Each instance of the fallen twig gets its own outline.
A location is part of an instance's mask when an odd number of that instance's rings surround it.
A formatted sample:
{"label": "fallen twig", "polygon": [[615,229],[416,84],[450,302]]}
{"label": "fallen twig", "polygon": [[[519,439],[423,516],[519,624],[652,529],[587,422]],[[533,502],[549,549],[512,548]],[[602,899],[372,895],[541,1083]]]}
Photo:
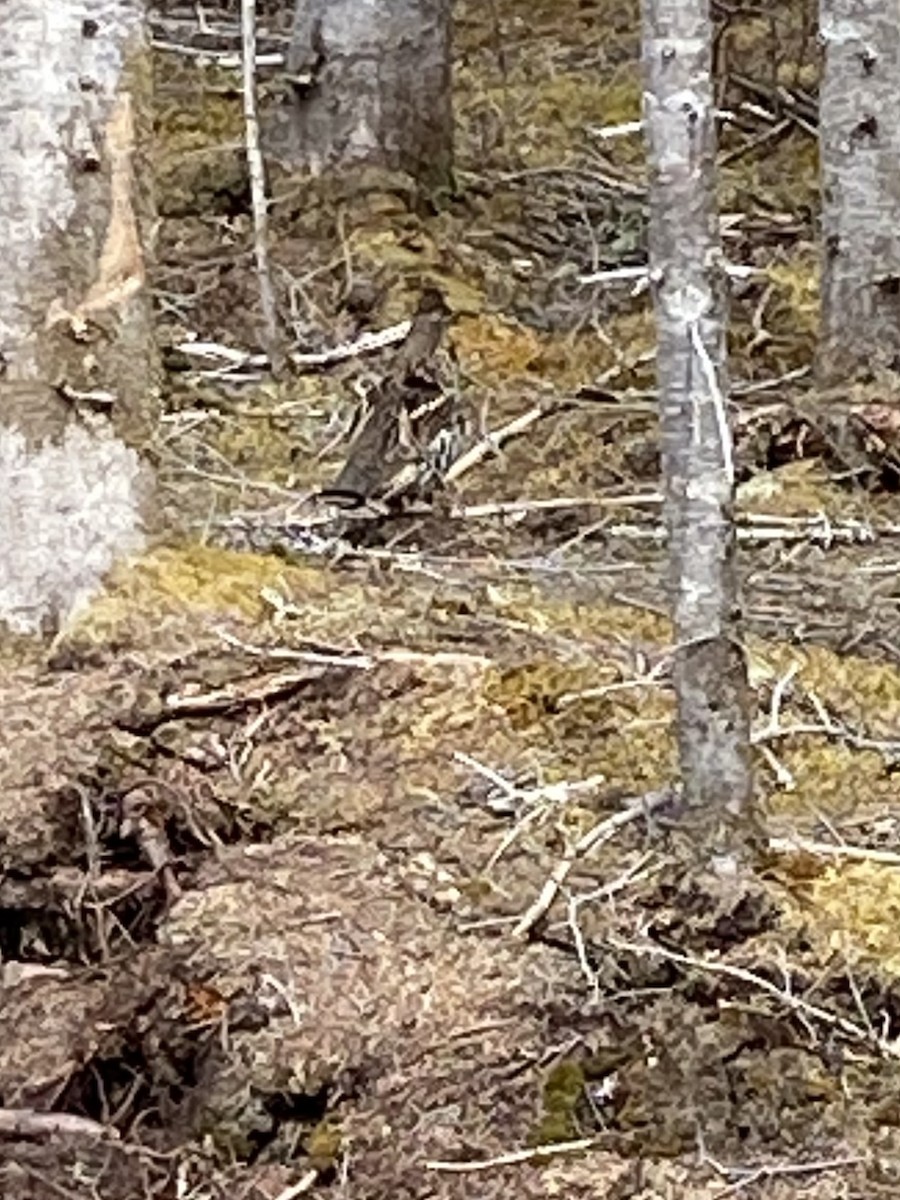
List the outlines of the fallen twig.
{"label": "fallen twig", "polygon": [[485,869],[490,871],[527,826],[553,808],[565,803],[572,795],[587,791],[592,791],[605,782],[605,776],[598,774],[584,779],[571,782],[566,781],[524,789],[519,788],[494,770],[465,753],[458,750],[453,756],[456,761],[471,768],[494,785],[503,793],[509,807],[512,811],[525,810],[511,830],[507,832],[491,855]]}
{"label": "fallen twig", "polygon": [[[884,523],[877,525],[860,520],[831,521],[824,512],[812,517],[785,518],[755,513],[743,513],[738,518],[736,530],[737,539],[741,544],[799,543],[806,542],[828,549],[835,545],[854,545],[871,543],[881,538],[897,537],[900,533],[900,524]],[[619,524],[605,527],[605,535],[610,538],[620,538],[624,540],[663,542],[666,536],[665,527],[661,524],[649,525]]]}
{"label": "fallen twig", "polygon": [[838,1030],[855,1040],[871,1045],[887,1056],[900,1059],[900,1040],[890,1040],[874,1034],[863,1026],[827,1009],[809,1002],[750,970],[713,959],[697,957],[670,950],[649,940],[643,943],[608,937],[605,943],[617,950],[638,955],[656,957],[698,970],[731,978],[755,988],[774,998],[802,1018],[811,1018]]}
{"label": "fallen twig", "polygon": [[652,858],[652,853],[647,851],[633,865],[614,879],[589,893],[578,895],[570,895],[567,899],[567,923],[572,936],[581,971],[592,990],[596,999],[599,991],[598,974],[591,967],[586,944],[579,922],[579,910],[583,904],[592,903],[602,900],[609,900],[619,892],[637,882],[648,878],[659,869],[658,865],[652,868],[648,866]]}
{"label": "fallen twig", "polygon": [[513,1151],[486,1159],[463,1161],[430,1160],[425,1163],[426,1170],[453,1173],[476,1172],[553,1157],[568,1153],[576,1153],[594,1148],[598,1140],[592,1136],[571,1141],[551,1143],[532,1148]]}
{"label": "fallen twig", "polygon": [[726,1178],[735,1179],[728,1186],[716,1193],[712,1200],[724,1200],[763,1179],[811,1174],[816,1174],[858,1164],[864,1161],[863,1156],[855,1156],[806,1162],[775,1164],[763,1164],[753,1167],[733,1167],[719,1163],[706,1153],[702,1161],[711,1165],[716,1172]]}
{"label": "fallen twig", "polygon": [[298,1181],[282,1190],[274,1200],[295,1200],[295,1197],[306,1193],[312,1188],[318,1177],[318,1171],[314,1169],[305,1173]]}
{"label": "fallen twig", "polygon": [[47,1137],[58,1135],[96,1139],[119,1140],[120,1134],[114,1127],[102,1124],[91,1119],[64,1112],[39,1112],[29,1109],[0,1108],[0,1136]]}
{"label": "fallen twig", "polygon": [[636,819],[646,816],[672,799],[674,795],[670,789],[660,789],[632,801],[627,807],[600,821],[579,838],[556,865],[535,900],[522,916],[512,931],[515,936],[521,937],[528,933],[536,923],[549,909],[575,863],[598,846],[612,838],[623,827]]}
{"label": "fallen twig", "polygon": [[[138,713],[136,728],[142,731],[152,730],[170,718],[184,718],[190,716],[209,716],[287,698],[303,687],[322,677],[312,666],[308,672],[285,672],[254,681],[246,687],[228,684],[214,690],[171,694],[164,698],[158,710],[146,714]],[[345,667],[359,666],[342,660],[338,665]],[[126,728],[136,727],[130,724]]]}
{"label": "fallen twig", "polygon": [[290,355],[290,361],[297,367],[317,368],[330,365],[393,345],[404,340],[411,328],[411,322],[407,320],[378,331],[364,333],[352,342],[344,343],[324,351],[316,352],[295,352]]}
{"label": "fallen twig", "polygon": [[452,483],[483,460],[487,456],[494,454],[503,443],[524,432],[541,419],[559,411],[560,404],[545,404],[535,406],[498,429],[487,434],[453,463],[444,476],[445,482]]}
{"label": "fallen twig", "polygon": [[657,491],[633,493],[603,497],[565,497],[496,502],[452,507],[448,516],[455,519],[473,519],[497,516],[524,516],[531,512],[567,510],[579,508],[614,508],[644,505],[656,506],[663,503],[663,495]]}
{"label": "fallen twig", "polygon": [[[289,356],[290,363],[299,368],[319,368],[331,365],[368,353],[383,349],[403,340],[409,331],[410,321],[404,321],[379,331],[365,332],[356,339],[318,352],[292,352]],[[187,340],[176,345],[174,349],[187,357],[202,359],[219,365],[212,368],[212,373],[218,375],[240,371],[244,368],[264,369],[268,361],[266,355],[253,353],[215,342]]]}
{"label": "fallen twig", "polygon": [[585,131],[591,136],[596,137],[601,140],[608,140],[640,133],[644,127],[643,120],[638,120],[603,126],[596,126],[590,125],[585,127]]}
{"label": "fallen twig", "polygon": [[868,861],[888,866],[900,866],[900,853],[883,849],[839,843],[832,843],[797,837],[784,838],[773,837],[768,840],[768,847],[776,853],[802,853],[815,856],[841,858],[856,861]]}
{"label": "fallen twig", "polygon": [[379,663],[403,663],[442,666],[490,666],[492,661],[489,657],[465,652],[447,651],[428,652],[401,648],[391,648],[365,653],[350,650],[344,653],[339,650],[326,652],[298,649],[286,646],[259,646],[245,642],[226,631],[219,629],[216,633],[224,643],[253,656],[273,660],[297,661],[315,665],[351,667],[361,670],[371,670]]}
{"label": "fallen twig", "polygon": [[667,688],[671,685],[665,677],[670,670],[671,660],[667,657],[662,659],[643,676],[573,692],[562,693],[557,700],[557,705],[561,709],[586,700],[598,699],[614,693],[645,688]]}
{"label": "fallen twig", "polygon": [[215,632],[222,642],[232,648],[257,658],[264,658],[275,661],[280,660],[305,663],[310,665],[350,667],[365,671],[371,670],[376,662],[372,655],[355,651],[344,652],[340,650],[317,650],[297,649],[286,646],[260,646],[244,641],[224,629],[218,628]]}
{"label": "fallen twig", "polygon": [[839,740],[857,750],[870,750],[892,757],[900,756],[900,739],[878,739],[857,733],[832,716],[818,697],[807,689],[806,696],[819,717],[818,721],[781,724],[780,714],[785,691],[799,669],[795,663],[777,683],[773,691],[769,716],[765,725],[751,733],[751,744],[756,745],[797,736],[822,736]]}

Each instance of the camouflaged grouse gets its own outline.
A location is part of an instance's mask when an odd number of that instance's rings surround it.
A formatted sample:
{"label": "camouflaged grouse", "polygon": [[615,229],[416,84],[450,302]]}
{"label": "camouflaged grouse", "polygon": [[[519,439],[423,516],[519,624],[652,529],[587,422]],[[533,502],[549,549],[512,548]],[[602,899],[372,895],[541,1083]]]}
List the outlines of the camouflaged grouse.
{"label": "camouflaged grouse", "polygon": [[399,349],[387,378],[370,392],[364,409],[359,415],[345,463],[332,485],[320,493],[321,498],[347,508],[360,507],[370,501],[396,501],[401,496],[427,497],[443,485],[443,476],[462,450],[463,424],[458,397],[440,383],[435,360],[452,313],[437,288],[427,288],[423,293],[409,332]]}

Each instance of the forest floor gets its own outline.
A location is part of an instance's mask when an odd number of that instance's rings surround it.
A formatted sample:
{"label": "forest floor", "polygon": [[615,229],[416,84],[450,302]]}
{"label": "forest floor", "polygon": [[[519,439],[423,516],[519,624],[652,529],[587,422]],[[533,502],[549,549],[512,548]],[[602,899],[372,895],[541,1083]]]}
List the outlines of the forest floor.
{"label": "forest floor", "polygon": [[[274,257],[301,364],[278,385],[257,368],[257,308],[235,73],[159,48],[161,247],[156,294],[167,367],[165,416],[154,448],[169,531],[47,646],[3,645],[0,674],[0,1194],[5,1199],[285,1200],[305,1193],[367,1198],[558,1196],[619,1200],[895,1196],[900,1185],[900,815],[896,779],[900,756],[900,524],[886,382],[879,374],[841,397],[818,396],[808,376],[815,338],[815,142],[806,105],[816,72],[790,5],[776,24],[749,17],[722,33],[724,105],[745,116],[723,132],[722,204],[729,256],[757,268],[733,299],[732,369],[738,434],[740,563],[746,646],[758,708],[754,728],[759,806],[770,843],[765,910],[727,928],[667,903],[666,810],[676,770],[658,487],[651,309],[631,280],[585,284],[581,277],[642,262],[643,182],[640,137],[596,131],[638,117],[637,18],[628,4],[501,1],[458,7],[458,194],[428,213],[380,179],[339,198],[275,177]],[[340,354],[325,367],[310,358],[409,317],[424,281],[448,295],[462,400],[503,445],[477,459],[438,508],[328,523],[307,497],[339,468],[357,387],[386,370],[391,351]],[[181,45],[198,38],[192,5],[159,21],[158,41]],[[763,128],[755,125],[774,72],[786,91]],[[271,552],[234,547],[272,536]],[[857,424],[835,437],[834,413]],[[234,48],[214,22],[210,43]]]}

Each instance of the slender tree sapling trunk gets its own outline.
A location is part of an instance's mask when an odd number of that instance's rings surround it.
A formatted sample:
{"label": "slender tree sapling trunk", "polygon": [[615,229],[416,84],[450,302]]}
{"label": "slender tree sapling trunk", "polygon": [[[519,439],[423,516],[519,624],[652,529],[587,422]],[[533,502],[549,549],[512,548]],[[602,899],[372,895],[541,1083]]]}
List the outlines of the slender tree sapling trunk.
{"label": "slender tree sapling trunk", "polygon": [[644,115],[650,166],[649,251],[658,335],[657,371],[660,397],[662,456],[670,562],[669,589],[675,636],[674,675],[683,798],[680,832],[691,857],[726,875],[738,870],[754,829],[753,819],[748,686],[744,653],[738,641],[732,505],[734,485],[726,364],[727,280],[719,239],[715,184],[716,131],[710,68],[711,26],[708,0],[643,0]]}
{"label": "slender tree sapling trunk", "polygon": [[900,109],[897,98],[900,85],[900,18],[896,5],[880,0],[820,0],[820,33],[825,50],[820,100],[820,133],[823,245],[821,328],[817,369],[823,384],[834,385],[888,370],[900,371]]}

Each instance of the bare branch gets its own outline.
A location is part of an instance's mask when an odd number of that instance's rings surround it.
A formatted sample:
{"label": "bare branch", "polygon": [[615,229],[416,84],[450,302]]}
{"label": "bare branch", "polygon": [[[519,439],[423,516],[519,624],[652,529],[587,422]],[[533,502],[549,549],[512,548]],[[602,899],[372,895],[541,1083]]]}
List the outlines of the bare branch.
{"label": "bare branch", "polygon": [[254,249],[264,328],[263,333],[270,367],[276,379],[284,372],[284,356],[280,342],[277,311],[268,253],[268,219],[264,164],[261,152],[255,90],[256,33],[256,0],[242,0],[242,38],[243,92],[246,150],[251,191],[254,227]]}

